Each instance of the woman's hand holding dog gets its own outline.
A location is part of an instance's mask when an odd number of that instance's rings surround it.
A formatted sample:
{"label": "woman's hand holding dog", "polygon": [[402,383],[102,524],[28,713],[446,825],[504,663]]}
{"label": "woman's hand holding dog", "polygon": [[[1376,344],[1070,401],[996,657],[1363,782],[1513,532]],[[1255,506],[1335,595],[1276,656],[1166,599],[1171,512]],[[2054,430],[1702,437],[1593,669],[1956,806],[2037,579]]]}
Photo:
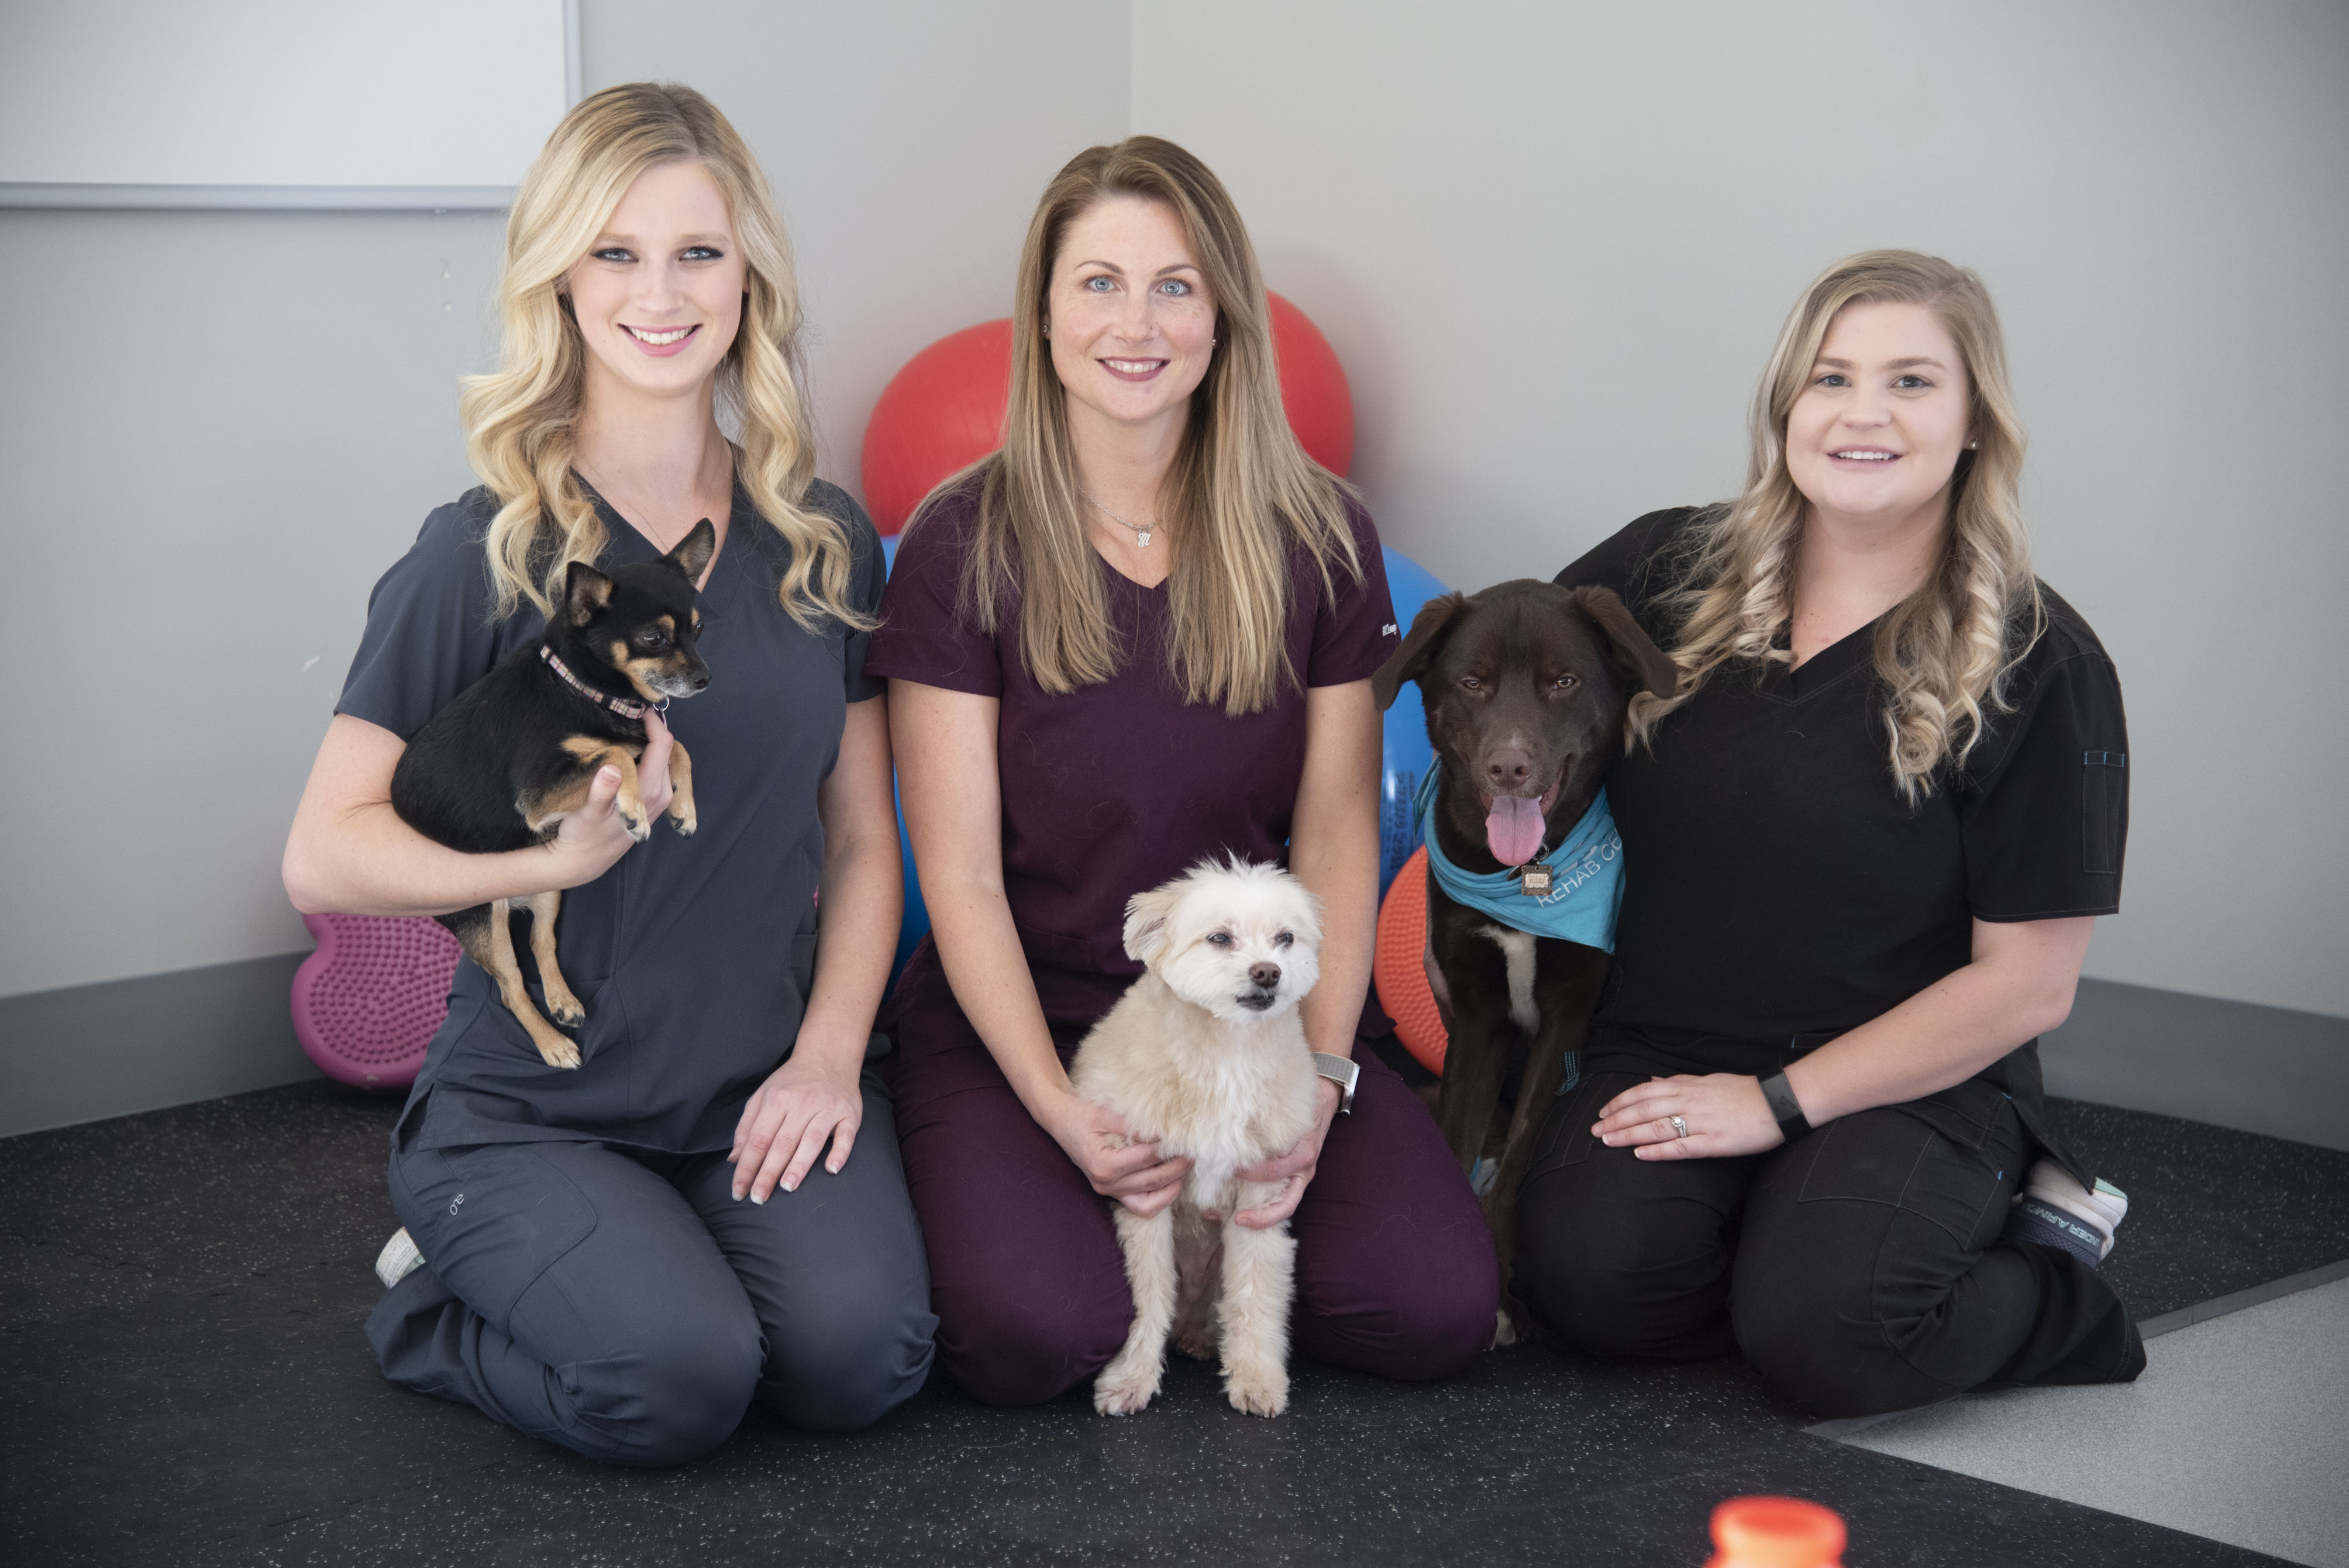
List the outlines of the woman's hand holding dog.
{"label": "woman's hand holding dog", "polygon": [[[619,770],[607,765],[592,780],[585,803],[562,819],[556,838],[545,846],[559,866],[550,885],[556,892],[582,885],[605,874],[636,842],[617,810],[616,800],[622,781]],[[667,810],[674,794],[668,772],[673,739],[657,713],[648,711],[643,717],[649,738],[638,764],[639,788],[647,820],[657,820]]]}
{"label": "woman's hand holding dog", "polygon": [[[1592,1132],[1609,1147],[1631,1147],[1636,1158],[1651,1161],[1747,1155],[1779,1147],[1784,1139],[1756,1077],[1733,1074],[1657,1078],[1625,1091],[1605,1105]],[[1672,1122],[1676,1116],[1686,1127],[1684,1137]]]}
{"label": "woman's hand holding dog", "polygon": [[1290,1218],[1317,1171],[1319,1153],[1329,1133],[1342,1098],[1335,1082],[1317,1078],[1316,1117],[1311,1128],[1290,1150],[1272,1159],[1241,1170],[1237,1175],[1249,1181],[1283,1182],[1281,1192],[1270,1202],[1235,1214],[1234,1222],[1251,1229],[1269,1229]]}
{"label": "woman's hand holding dog", "polygon": [[836,1175],[845,1165],[861,1124],[863,1108],[860,1086],[861,1047],[847,1061],[825,1059],[803,1039],[800,1048],[751,1095],[739,1121],[729,1159],[736,1167],[731,1195],[763,1204],[777,1189],[794,1192],[831,1141],[832,1151],[824,1168]]}
{"label": "woman's hand holding dog", "polygon": [[[620,781],[616,770],[599,771],[581,809],[563,818],[556,838],[546,844],[492,854],[468,854],[439,845],[402,821],[390,804],[390,785],[407,742],[388,730],[347,714],[332,719],[295,815],[282,868],[288,894],[303,913],[337,912],[386,916],[436,915],[496,899],[566,890],[598,878],[634,844],[616,809]],[[673,742],[657,717],[647,716],[648,744],[640,763],[640,786],[650,812],[665,812],[672,793],[667,772]]]}
{"label": "woman's hand holding dog", "polygon": [[1114,1199],[1143,1219],[1158,1214],[1176,1200],[1192,1163],[1188,1159],[1159,1160],[1155,1143],[1132,1143],[1125,1122],[1116,1113],[1068,1091],[1039,1119],[1084,1175],[1098,1194]]}

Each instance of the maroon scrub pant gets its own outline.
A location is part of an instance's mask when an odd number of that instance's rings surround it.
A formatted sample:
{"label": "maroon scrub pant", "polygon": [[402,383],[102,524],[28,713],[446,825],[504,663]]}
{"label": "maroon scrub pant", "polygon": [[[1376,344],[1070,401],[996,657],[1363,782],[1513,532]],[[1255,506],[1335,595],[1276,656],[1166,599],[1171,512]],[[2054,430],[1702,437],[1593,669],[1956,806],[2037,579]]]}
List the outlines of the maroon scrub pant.
{"label": "maroon scrub pant", "polygon": [[[957,1004],[928,944],[910,963],[884,1021],[896,1037],[895,1106],[906,1181],[928,1252],[939,1363],[977,1399],[1007,1406],[1045,1402],[1090,1379],[1122,1348],[1133,1312],[1109,1204],[1020,1103]],[[1365,1048],[1353,1111],[1337,1118],[1290,1226],[1298,1243],[1292,1345],[1318,1362],[1410,1381],[1457,1374],[1491,1341],[1499,1297],[1494,1245],[1466,1181],[1428,1112],[1394,1073]],[[1090,1024],[1053,1019],[1052,1033],[1065,1064]],[[1123,985],[1107,989],[1103,1011]]]}

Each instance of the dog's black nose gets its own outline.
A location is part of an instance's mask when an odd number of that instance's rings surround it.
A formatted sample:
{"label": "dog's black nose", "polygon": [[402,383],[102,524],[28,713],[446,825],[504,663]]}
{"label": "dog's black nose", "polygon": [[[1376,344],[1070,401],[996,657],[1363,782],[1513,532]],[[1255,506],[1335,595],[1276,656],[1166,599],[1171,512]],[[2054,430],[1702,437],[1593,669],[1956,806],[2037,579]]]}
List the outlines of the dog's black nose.
{"label": "dog's black nose", "polygon": [[1268,962],[1261,962],[1251,965],[1249,975],[1252,983],[1259,987],[1269,989],[1278,984],[1281,975],[1280,966]]}
{"label": "dog's black nose", "polygon": [[1487,782],[1495,790],[1513,792],[1522,787],[1531,773],[1533,758],[1529,749],[1518,745],[1509,744],[1495,748],[1486,757],[1485,769]]}

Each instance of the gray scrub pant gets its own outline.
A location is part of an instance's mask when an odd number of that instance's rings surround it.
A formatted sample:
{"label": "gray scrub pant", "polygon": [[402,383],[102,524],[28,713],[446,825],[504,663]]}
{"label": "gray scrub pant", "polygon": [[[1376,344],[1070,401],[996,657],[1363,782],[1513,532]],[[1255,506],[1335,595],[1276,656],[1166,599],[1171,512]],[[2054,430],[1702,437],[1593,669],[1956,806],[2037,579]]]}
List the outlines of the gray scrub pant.
{"label": "gray scrub pant", "polygon": [[394,1148],[388,1178],[394,1206],[427,1261],[383,1296],[366,1326],[385,1373],[395,1383],[478,1408],[494,1418],[597,1460],[647,1466],[680,1463],[709,1451],[731,1433],[752,1401],[796,1428],[837,1432],[863,1428],[920,1389],[931,1364],[934,1330],[924,1249],[902,1174],[890,1102],[867,1074],[863,1123],[844,1170],[826,1175],[820,1161],[794,1194],[777,1191],[763,1206],[731,1198],[732,1168],[721,1152],[662,1156],[597,1142],[539,1141],[440,1149]]}

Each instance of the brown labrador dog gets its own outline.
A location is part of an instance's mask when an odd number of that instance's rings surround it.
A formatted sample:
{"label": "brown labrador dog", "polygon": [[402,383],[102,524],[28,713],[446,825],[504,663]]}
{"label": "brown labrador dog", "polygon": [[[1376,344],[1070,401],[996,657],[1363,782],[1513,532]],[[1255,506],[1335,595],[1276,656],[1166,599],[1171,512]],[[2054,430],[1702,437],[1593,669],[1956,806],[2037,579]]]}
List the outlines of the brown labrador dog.
{"label": "brown labrador dog", "polygon": [[[1384,710],[1407,679],[1420,683],[1431,742],[1443,768],[1433,827],[1438,848],[1461,870],[1484,875],[1510,872],[1553,851],[1584,817],[1622,750],[1627,705],[1636,692],[1671,693],[1678,672],[1611,590],[1520,580],[1429,602],[1418,614],[1402,647],[1373,677],[1374,697]],[[1513,1068],[1519,1083],[1495,1178],[1482,1199],[1507,1290],[1514,1251],[1514,1208],[1537,1126],[1560,1086],[1567,1057],[1580,1048],[1610,959],[1601,949],[1509,928],[1449,897],[1431,873],[1427,895],[1430,949],[1449,994],[1447,1049],[1437,1110],[1444,1136],[1468,1171],[1486,1154],[1495,1111]],[[1505,1309],[1498,1340],[1513,1336]]]}

